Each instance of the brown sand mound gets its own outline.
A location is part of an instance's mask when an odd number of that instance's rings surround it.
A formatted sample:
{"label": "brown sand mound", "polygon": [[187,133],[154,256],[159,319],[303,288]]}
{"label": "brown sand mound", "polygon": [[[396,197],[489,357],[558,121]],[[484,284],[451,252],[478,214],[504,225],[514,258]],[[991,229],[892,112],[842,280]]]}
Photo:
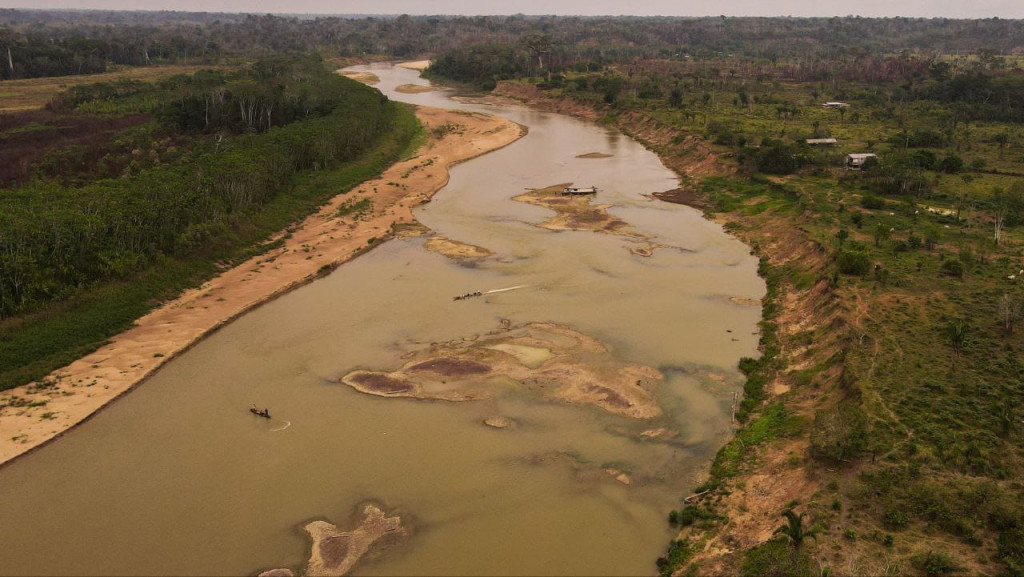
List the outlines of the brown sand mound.
{"label": "brown sand mound", "polygon": [[368,85],[373,85],[380,82],[380,78],[374,74],[367,72],[359,72],[343,71],[339,73],[346,77]]}
{"label": "brown sand mound", "polygon": [[491,251],[485,248],[456,241],[443,237],[437,236],[428,240],[423,246],[428,250],[451,258],[458,259],[482,258],[494,255]]}
{"label": "brown sand mound", "polygon": [[687,187],[685,188],[678,188],[668,191],[652,193],[652,196],[663,201],[690,206],[702,210],[710,207],[709,205],[696,189]]}
{"label": "brown sand mound", "polygon": [[488,374],[491,370],[489,366],[482,363],[470,360],[446,358],[440,357],[419,363],[408,368],[408,370],[418,372],[429,371],[444,376],[464,376]]}
{"label": "brown sand mound", "polygon": [[736,304],[744,306],[761,306],[761,301],[754,299],[739,297],[731,297],[730,301]]}
{"label": "brown sand mound", "polygon": [[515,197],[514,200],[548,208],[557,214],[537,226],[553,230],[569,230],[602,232],[636,238],[645,238],[641,235],[623,230],[629,225],[624,221],[608,214],[607,209],[612,205],[592,205],[590,195],[566,195],[561,193],[568,183],[564,183],[533,190]]}
{"label": "brown sand mound", "polygon": [[[490,333],[471,339],[463,339],[419,348],[407,354],[408,362],[392,372],[355,371],[342,378],[342,382],[365,393],[388,397],[401,396],[439,400],[460,401],[489,398],[496,386],[507,386],[510,381],[548,399],[596,406],[613,413],[638,418],[651,418],[662,414],[652,395],[654,385],[664,377],[653,367],[628,363],[616,358],[599,342],[568,327],[547,323],[532,323]],[[399,392],[391,392],[390,388],[402,387]]]}
{"label": "brown sand mound", "polygon": [[430,60],[422,60],[420,61],[413,61],[397,63],[396,66],[409,69],[420,71],[426,70],[430,65]]}
{"label": "brown sand mound", "polygon": [[483,422],[487,426],[498,429],[509,429],[514,428],[515,424],[512,420],[506,417],[498,416],[487,417]]}
{"label": "brown sand mound", "polygon": [[314,521],[305,527],[313,541],[311,554],[304,574],[309,577],[338,576],[347,574],[355,565],[371,548],[382,544],[382,539],[386,537],[395,538],[406,536],[408,532],[401,524],[399,516],[387,517],[383,511],[374,505],[365,505],[363,512],[364,517],[358,527],[351,531],[341,531],[335,526],[325,521]]}
{"label": "brown sand mound", "polygon": [[357,372],[346,376],[346,382],[361,391],[381,395],[398,395],[412,392],[416,388],[411,383],[379,373],[371,372]]}
{"label": "brown sand mound", "polygon": [[400,93],[413,94],[436,91],[440,89],[434,86],[430,86],[411,84],[403,84],[395,87],[395,91]]}
{"label": "brown sand mound", "polygon": [[643,257],[651,257],[655,250],[665,248],[679,248],[653,242],[644,235],[627,230],[628,223],[609,214],[607,210],[611,205],[591,205],[591,195],[568,195],[561,193],[568,184],[558,184],[551,186],[533,190],[515,197],[515,200],[544,207],[554,211],[557,214],[537,226],[553,230],[567,230],[600,232],[628,237],[638,243],[628,249],[633,254]]}

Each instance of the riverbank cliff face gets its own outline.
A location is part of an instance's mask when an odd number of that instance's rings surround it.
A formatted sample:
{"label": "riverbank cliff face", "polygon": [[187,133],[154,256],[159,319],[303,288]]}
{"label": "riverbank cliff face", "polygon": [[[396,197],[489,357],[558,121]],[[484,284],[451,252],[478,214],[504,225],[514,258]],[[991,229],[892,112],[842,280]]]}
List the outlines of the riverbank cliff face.
{"label": "riverbank cliff face", "polygon": [[[715,212],[713,217],[762,257],[762,273],[770,287],[763,303],[762,349],[773,357],[764,387],[765,399],[747,423],[757,420],[759,410],[784,398],[787,413],[808,423],[818,409],[835,405],[854,392],[844,390],[841,358],[864,311],[858,306],[841,305],[826,271],[828,253],[801,225],[801,215],[780,216],[769,211],[753,215],[736,212]],[[753,445],[743,444],[743,425],[737,424],[737,435],[719,456],[711,469],[715,489],[688,498],[689,505],[710,504],[726,521],[711,525],[698,523],[682,529],[677,537],[690,543],[692,553],[684,567],[694,563],[701,575],[737,574],[744,551],[769,540],[782,522],[780,512],[793,502],[803,502],[830,481],[809,459],[809,435],[804,432]],[[668,202],[675,202],[706,210],[714,204],[696,185],[701,176],[734,176],[738,168],[700,138],[665,125],[641,111],[624,111],[548,96],[532,85],[502,81],[492,93],[497,97],[514,99],[536,109],[561,113],[588,120],[609,122],[659,155],[663,162],[683,179],[679,189],[654,195]],[[814,386],[796,386],[801,368],[826,367],[815,378]],[[813,343],[805,341],[808,334],[825,335]]]}
{"label": "riverbank cliff face", "polygon": [[690,177],[713,176],[727,176],[735,173],[735,167],[727,163],[700,138],[680,132],[662,124],[655,119],[640,111],[615,111],[609,106],[600,108],[570,99],[552,99],[533,85],[506,81],[498,83],[491,95],[517,100],[539,110],[554,112],[592,121],[611,120],[611,124],[624,133],[640,142],[659,155],[666,166],[679,174]]}

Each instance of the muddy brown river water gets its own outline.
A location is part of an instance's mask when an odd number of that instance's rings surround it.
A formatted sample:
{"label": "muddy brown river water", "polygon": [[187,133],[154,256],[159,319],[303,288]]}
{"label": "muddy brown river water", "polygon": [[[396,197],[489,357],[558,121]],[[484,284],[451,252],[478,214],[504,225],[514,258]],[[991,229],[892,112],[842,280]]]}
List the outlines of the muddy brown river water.
{"label": "muddy brown river water", "polygon": [[[395,546],[359,562],[354,574],[652,574],[672,535],[664,518],[695,482],[728,434],[730,405],[742,382],[735,365],[741,356],[756,356],[758,307],[730,299],[759,299],[765,291],[749,249],[691,208],[651,200],[643,195],[676,187],[676,178],[650,151],[612,129],[522,108],[455,103],[445,92],[396,93],[398,84],[427,84],[410,70],[375,64],[380,90],[399,101],[496,113],[530,127],[525,139],[453,169],[450,184],[418,211],[419,221],[446,238],[488,249],[494,256],[460,261],[424,249],[425,237],[392,239],[326,277],[247,314],[172,362],[149,381],[64,437],[0,470],[0,574],[251,574],[273,567],[303,568],[310,546],[301,526],[316,518],[346,527],[360,504],[371,500],[402,516],[412,533]],[[550,400],[511,382],[492,380],[489,399],[460,403],[371,396],[339,383],[352,370],[393,371],[412,353],[436,343],[475,339],[504,325],[516,327],[539,322],[566,327],[600,341],[615,360],[657,368],[664,377],[653,390],[661,416],[638,420],[589,405]],[[541,229],[551,210],[511,200],[525,190],[567,182],[601,188],[594,201],[628,224],[631,235]],[[251,404],[270,407],[274,419],[259,419],[247,411]],[[497,430],[482,421],[503,416],[516,426]],[[661,247],[645,258],[629,250],[651,242]],[[453,295],[519,287],[457,302]]]}

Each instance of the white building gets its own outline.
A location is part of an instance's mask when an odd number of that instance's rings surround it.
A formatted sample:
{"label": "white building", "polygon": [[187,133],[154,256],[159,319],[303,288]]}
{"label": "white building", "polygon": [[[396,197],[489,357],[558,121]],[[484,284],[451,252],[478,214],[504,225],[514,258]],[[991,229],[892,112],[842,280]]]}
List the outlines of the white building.
{"label": "white building", "polygon": [[871,158],[877,159],[877,155],[873,153],[855,153],[846,155],[845,160],[846,168],[849,170],[861,170],[866,161]]}

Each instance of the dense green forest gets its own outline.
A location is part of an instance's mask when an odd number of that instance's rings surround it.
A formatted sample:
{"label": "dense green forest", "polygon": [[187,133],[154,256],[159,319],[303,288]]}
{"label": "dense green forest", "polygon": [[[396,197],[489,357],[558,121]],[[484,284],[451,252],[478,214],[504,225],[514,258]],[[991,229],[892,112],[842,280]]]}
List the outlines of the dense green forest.
{"label": "dense green forest", "polygon": [[211,273],[215,262],[233,255],[314,208],[321,201],[369,177],[396,158],[412,137],[415,121],[408,110],[389,101],[376,90],[330,72],[318,57],[289,56],[261,60],[236,72],[205,71],[152,83],[129,81],[78,86],[56,97],[46,109],[0,116],[0,164],[5,170],[0,204],[0,387],[9,387],[43,375],[93,343],[121,329],[154,302]]}
{"label": "dense green forest", "polygon": [[358,157],[388,123],[387,102],[377,91],[324,71],[318,60],[291,61],[261,61],[243,74],[198,73],[191,77],[176,77],[157,85],[93,86],[73,90],[57,104],[75,111],[102,100],[105,107],[130,113],[153,112],[160,120],[133,128],[124,138],[161,140],[180,133],[198,133],[225,130],[233,136],[219,139],[192,139],[184,151],[150,150],[169,157],[149,166],[129,165],[121,175],[101,174],[101,178],[80,187],[66,186],[45,177],[60,177],[64,166],[78,164],[73,151],[62,150],[60,161],[48,159],[39,178],[0,197],[0,312],[0,318],[31,309],[34,305],[63,298],[98,281],[127,277],[162,255],[174,255],[200,249],[209,239],[225,233],[234,217],[264,204],[287,187],[296,174]]}
{"label": "dense green forest", "polygon": [[997,19],[965,20],[896,18],[670,18],[502,16],[293,17],[205,13],[153,12],[149,13],[36,11],[0,9],[0,79],[102,71],[106,66],[163,63],[210,63],[227,59],[265,56],[282,51],[316,51],[348,57],[382,56],[400,58],[436,54],[476,44],[515,45],[525,42],[541,59],[533,58],[519,64],[534,68],[620,63],[635,59],[713,60],[748,65],[791,65],[796,73],[831,73],[835,65],[906,52],[928,55],[988,52],[997,56],[1024,52],[1024,25],[1021,21]]}

